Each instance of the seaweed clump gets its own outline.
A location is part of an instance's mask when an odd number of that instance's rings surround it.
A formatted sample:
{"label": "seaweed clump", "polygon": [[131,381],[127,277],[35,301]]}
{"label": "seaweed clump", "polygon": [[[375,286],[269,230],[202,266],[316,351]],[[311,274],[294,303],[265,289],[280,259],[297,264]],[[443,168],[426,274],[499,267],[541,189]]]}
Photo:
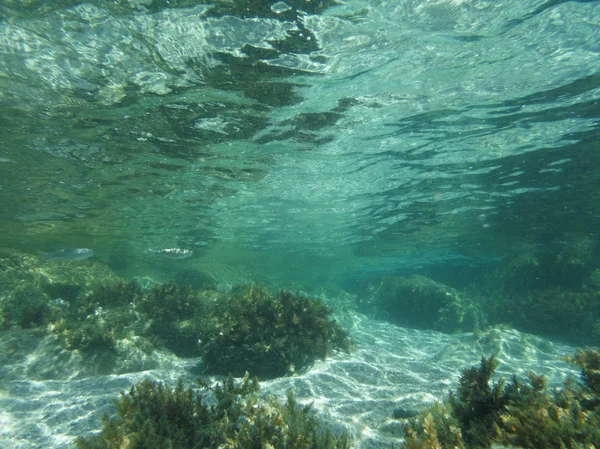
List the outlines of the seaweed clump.
{"label": "seaweed clump", "polygon": [[64,349],[86,351],[110,350],[114,348],[118,341],[125,338],[144,337],[154,347],[164,346],[179,356],[200,356],[200,351],[197,342],[203,315],[203,293],[206,297],[207,293],[170,283],[155,285],[148,289],[143,289],[134,282],[120,281],[111,285],[101,286],[79,296],[69,303],[63,302],[63,306],[52,327],[52,331],[57,337],[59,343]]}
{"label": "seaweed clump", "polygon": [[493,437],[495,424],[499,419],[506,405],[507,399],[503,394],[504,381],[500,379],[495,384],[489,384],[496,367],[494,356],[487,359],[483,357],[479,367],[472,367],[463,371],[456,393],[451,392],[449,396],[449,402],[453,411],[453,415],[458,421],[464,441],[468,447],[486,447],[486,443]]}
{"label": "seaweed clump", "polygon": [[216,302],[220,294],[211,290],[198,290],[170,282],[160,285],[154,285],[136,300],[135,305],[138,311],[147,317],[148,326],[146,332],[148,336],[157,340],[175,354],[182,357],[197,357],[202,353],[198,343],[206,327],[212,303]]}
{"label": "seaweed clump", "polygon": [[88,262],[77,264],[52,260],[42,264],[36,257],[8,249],[0,248],[0,330],[9,329],[15,327],[26,329],[43,327],[54,321],[60,311],[60,304],[65,301],[70,301],[77,297],[84,289],[115,282],[117,278],[108,268],[98,263]]}
{"label": "seaweed clump", "polygon": [[483,298],[482,307],[490,324],[509,324],[522,331],[554,338],[564,339],[579,345],[598,345],[600,341],[600,272],[598,268],[599,252],[600,248],[595,241],[585,238],[578,238],[564,243],[541,246],[507,257],[479,284],[471,288],[471,293]]}
{"label": "seaweed clump", "polygon": [[217,305],[211,325],[203,337],[203,357],[210,371],[240,375],[247,371],[251,371],[263,377],[275,377],[292,373],[311,364],[316,360],[326,358],[334,349],[349,350],[350,341],[346,333],[335,321],[330,318],[331,310],[320,301],[298,294],[282,291],[275,297],[264,287],[252,286],[238,289],[226,300]]}
{"label": "seaweed clump", "polygon": [[568,378],[562,387],[549,391],[544,377],[529,372],[525,383],[513,375],[512,380],[506,384],[502,378],[494,383],[489,382],[496,366],[493,356],[489,359],[483,358],[479,367],[463,370],[456,393],[450,393],[449,399],[441,404],[437,404],[405,423],[405,448],[410,449],[427,449],[451,447],[461,449],[491,448],[493,444],[534,449],[576,449],[599,446],[600,442],[600,354],[595,351],[579,351],[572,360],[582,368],[580,384]]}
{"label": "seaweed clump", "polygon": [[274,398],[261,399],[258,395],[258,382],[255,377],[251,381],[247,373],[241,383],[236,383],[231,375],[222,385],[212,387],[200,381],[201,389],[198,393],[191,389],[185,389],[181,379],[173,390],[163,383],[145,380],[133,386],[128,393],[122,392],[119,400],[115,401],[116,417],[104,416],[100,434],[77,438],[75,444],[78,449],[173,449],[193,449],[197,448],[214,449],[244,449],[257,448],[280,449],[345,449],[349,447],[349,440],[346,433],[334,436],[328,427],[315,418],[310,406],[300,407],[290,389],[286,404],[282,405]]}
{"label": "seaweed clump", "polygon": [[132,369],[146,369],[156,363],[152,356],[155,349],[166,349],[179,357],[203,357],[209,371],[225,375],[230,372],[240,376],[247,370],[264,377],[274,377],[295,372],[328,355],[335,349],[347,350],[350,343],[346,333],[331,317],[331,310],[319,300],[284,291],[275,296],[264,287],[253,286],[237,288],[230,292],[191,288],[173,283],[157,284],[144,288],[137,284],[120,279],[106,267],[98,263],[87,262],[75,265],[54,260],[41,264],[35,257],[0,249],[0,331],[15,328],[39,328],[54,335],[60,347],[101,365],[102,372],[126,372]]}
{"label": "seaweed clump", "polygon": [[478,330],[481,325],[482,317],[481,313],[469,299],[461,295],[454,289],[443,284],[419,275],[413,275],[406,277],[387,276],[370,285],[361,306],[365,312],[377,318],[384,319],[399,325],[416,328],[436,330],[442,332],[451,333],[459,331],[471,331]]}
{"label": "seaweed clump", "polygon": [[60,310],[51,328],[59,343],[64,349],[91,352],[114,350],[117,340],[135,335],[142,331],[144,325],[131,306],[142,294],[141,288],[133,282],[128,283],[121,281],[111,285],[100,286],[78,297],[70,302],[61,301]]}
{"label": "seaweed clump", "polygon": [[264,287],[251,286],[237,289],[230,293],[223,293],[210,290],[199,290],[168,283],[144,289],[133,282],[128,283],[121,281],[113,285],[99,287],[79,296],[71,302],[62,301],[57,308],[58,312],[51,328],[61,346],[70,351],[77,350],[94,356],[117,350],[121,341],[133,342],[147,353],[155,348],[164,347],[181,357],[202,357],[209,371],[224,375],[230,372],[239,376],[251,370],[264,377],[275,377],[291,373],[329,355],[335,349],[348,350],[349,342],[346,332],[330,318],[331,310],[319,300],[283,291],[274,296]]}

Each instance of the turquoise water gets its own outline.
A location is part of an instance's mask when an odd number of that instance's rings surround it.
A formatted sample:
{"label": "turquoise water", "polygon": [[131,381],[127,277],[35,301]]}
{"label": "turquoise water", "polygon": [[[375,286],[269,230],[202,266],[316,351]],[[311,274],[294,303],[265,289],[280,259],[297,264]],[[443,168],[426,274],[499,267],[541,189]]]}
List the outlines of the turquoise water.
{"label": "turquoise water", "polygon": [[[536,368],[557,385],[570,370],[560,359],[578,344],[599,344],[597,294],[600,290],[600,130],[600,3],[596,1],[473,0],[322,1],[312,0],[263,1],[219,0],[206,5],[192,0],[27,1],[0,0],[0,249],[45,258],[64,250],[89,247],[95,254],[87,261],[66,261],[65,267],[94,263],[142,284],[171,280],[198,287],[211,283],[221,292],[237,284],[257,282],[280,288],[305,291],[330,301],[362,348],[348,359],[341,355],[302,376],[272,381],[272,391],[282,393],[289,385],[299,389],[299,397],[333,413],[338,422],[350,423],[364,447],[386,447],[401,440],[401,431],[387,420],[396,404],[431,402],[455,384],[460,369],[493,352],[505,361],[502,374]],[[29,339],[3,332],[1,345],[20,348],[3,357],[0,400],[5,401],[1,435],[11,447],[67,447],[77,433],[98,428],[100,415],[116,392],[148,373],[156,379],[194,378],[185,362],[169,354],[132,361],[112,378],[99,377],[80,360],[69,358]],[[489,323],[515,326],[499,332],[492,348],[465,334],[429,334],[436,330],[407,330],[364,317],[354,300],[369,295],[386,276],[424,275],[476,299],[494,295],[513,304],[539,290],[566,299],[584,292],[593,305],[572,313],[576,324],[585,314],[588,339],[551,330],[552,317],[527,325],[543,306],[513,320],[488,304]],[[54,398],[46,421],[35,414],[35,404],[49,395]],[[404,341],[414,366],[383,344]],[[181,257],[160,257],[163,249],[188,251]],[[56,374],[40,367],[51,360],[60,360]],[[363,368],[381,381],[374,391]],[[412,353],[409,348],[423,345],[430,349]],[[529,331],[552,340],[520,334]],[[333,406],[336,396],[346,405]]]}
{"label": "turquoise water", "polygon": [[390,272],[424,265],[468,267],[492,261],[523,245],[567,240],[575,234],[596,239],[598,226],[597,161],[599,8],[597,2],[461,2],[457,1],[335,2],[254,2],[243,8],[235,2],[217,2],[212,6],[182,2],[2,2],[1,59],[2,146],[0,156],[3,245],[32,253],[75,247],[92,247],[100,258],[127,276],[146,274],[147,249],[178,247],[194,250],[200,262],[217,262],[271,278],[309,283],[346,280],[373,272]]}

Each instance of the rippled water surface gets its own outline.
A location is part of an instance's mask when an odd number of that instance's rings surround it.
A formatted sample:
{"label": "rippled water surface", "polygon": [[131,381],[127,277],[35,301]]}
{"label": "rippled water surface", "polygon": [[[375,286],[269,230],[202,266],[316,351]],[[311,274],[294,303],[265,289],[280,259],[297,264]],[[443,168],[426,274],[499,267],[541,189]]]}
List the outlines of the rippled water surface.
{"label": "rippled water surface", "polygon": [[598,134],[600,71],[600,5],[593,1],[326,1],[251,2],[221,1],[206,5],[190,1],[20,2],[5,0],[0,7],[0,137],[0,226],[3,245],[28,251],[53,251],[67,247],[92,247],[101,259],[125,275],[139,275],[148,271],[147,249],[178,247],[193,250],[199,263],[219,263],[266,277],[308,283],[351,280],[377,273],[427,266],[477,267],[521,246],[569,239],[574,234],[595,236],[598,228]]}
{"label": "rippled water surface", "polygon": [[[292,386],[300,399],[350,431],[359,449],[391,447],[402,442],[401,423],[391,419],[395,407],[421,407],[446,396],[464,367],[477,363],[482,355],[496,354],[503,377],[531,369],[547,376],[550,386],[559,385],[572,370],[562,358],[576,350],[561,340],[597,342],[597,301],[600,284],[600,1],[523,0],[217,0],[209,4],[188,0],[27,0],[0,0],[0,248],[53,260],[48,266],[20,256],[1,266],[0,301],[13,307],[13,297],[28,300],[28,286],[14,283],[11,272],[45,280],[30,291],[53,285],[57,268],[107,270],[145,285],[172,279],[198,288],[210,279],[221,293],[236,284],[265,283],[272,287],[308,291],[331,302],[356,347],[351,354],[338,353],[295,375],[264,382],[265,390],[283,397]],[[0,336],[0,445],[22,449],[72,447],[73,438],[96,429],[118,391],[147,376],[171,382],[181,375],[190,384],[204,365],[161,350],[125,358],[110,376],[101,375],[76,352],[64,350],[44,325],[34,329],[5,326]],[[516,328],[486,329],[484,320],[474,322],[484,333],[439,334],[436,328],[408,329],[359,313],[378,276],[418,273],[450,287],[416,276],[411,282],[460,301],[485,299],[493,324],[515,324]],[[469,284],[503,260],[513,260],[487,284],[468,291]],[[58,294],[46,289],[56,307],[70,307]],[[524,334],[522,330],[551,334],[551,340]],[[392,281],[375,286],[380,289],[402,287]],[[436,319],[444,321],[447,309],[435,310]],[[93,259],[78,266],[73,257]],[[28,261],[29,272],[13,260]],[[531,299],[532,311],[519,306]],[[510,302],[496,304],[494,294]]]}

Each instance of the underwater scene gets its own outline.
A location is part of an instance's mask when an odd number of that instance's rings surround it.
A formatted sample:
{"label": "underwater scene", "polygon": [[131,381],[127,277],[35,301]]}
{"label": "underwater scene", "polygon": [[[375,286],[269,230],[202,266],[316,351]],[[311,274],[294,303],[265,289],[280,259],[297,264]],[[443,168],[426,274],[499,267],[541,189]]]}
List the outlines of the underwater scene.
{"label": "underwater scene", "polygon": [[135,0],[0,0],[0,449],[585,449],[600,448],[600,0]]}

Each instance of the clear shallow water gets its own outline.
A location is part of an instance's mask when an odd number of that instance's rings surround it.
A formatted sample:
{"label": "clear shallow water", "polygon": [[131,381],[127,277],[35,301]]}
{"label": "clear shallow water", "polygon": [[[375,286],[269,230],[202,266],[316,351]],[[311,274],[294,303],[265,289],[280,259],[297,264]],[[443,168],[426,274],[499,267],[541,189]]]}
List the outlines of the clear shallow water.
{"label": "clear shallow water", "polygon": [[521,244],[566,240],[574,233],[597,237],[596,170],[599,79],[600,11],[597,2],[477,2],[435,1],[302,3],[260,2],[242,10],[233,2],[218,2],[213,6],[131,0],[126,3],[29,2],[27,6],[5,1],[0,12],[2,144],[0,156],[3,245],[30,251],[92,246],[101,258],[126,275],[146,275],[145,254],[148,248],[182,247],[194,250],[203,262],[217,262],[257,272],[269,278],[314,282],[359,276],[366,271],[387,272],[417,265],[477,264],[500,257]]}
{"label": "clear shallow water", "polygon": [[[421,273],[459,288],[466,285],[504,257],[530,248],[590,241],[597,248],[599,223],[600,5],[598,1],[360,1],[216,2],[206,6],[192,1],[60,2],[0,1],[0,246],[32,254],[71,248],[93,248],[96,259],[124,277],[148,282],[172,279],[197,285],[200,270],[227,285],[260,281],[282,288],[359,290],[363,283],[382,274]],[[399,423],[390,422],[390,413],[399,403],[412,406],[441,398],[455,384],[461,369],[477,362],[482,354],[498,353],[501,375],[532,369],[558,385],[569,370],[559,358],[575,349],[507,330],[483,344],[469,334],[449,335],[403,329],[357,317],[343,319],[359,349],[350,356],[336,356],[299,376],[267,382],[264,390],[281,395],[292,385],[300,398],[348,426],[364,448],[399,442]],[[194,378],[193,364],[164,354],[154,360],[139,360],[136,374],[97,377],[80,359],[52,359],[64,379],[69,371],[80,375],[68,380],[41,381],[52,341],[16,344],[20,334],[6,333],[2,342],[26,357],[5,355],[0,386],[0,443],[15,447],[68,447],[73,436],[99,427],[99,418],[117,392],[146,375],[157,379]],[[195,253],[186,260],[157,260],[148,249],[185,248]]]}
{"label": "clear shallow water", "polygon": [[[381,448],[402,442],[402,421],[390,418],[397,407],[418,409],[444,397],[454,387],[462,368],[479,363],[481,354],[495,354],[499,365],[496,374],[508,379],[515,373],[522,376],[530,369],[547,377],[549,387],[558,386],[570,375],[576,377],[579,373],[560,359],[575,352],[575,348],[513,331],[493,331],[477,339],[472,334],[448,335],[435,332],[403,329],[383,322],[374,321],[360,315],[347,315],[339,320],[349,331],[357,349],[351,354],[338,354],[293,377],[285,377],[261,383],[262,392],[284,398],[291,387],[301,403],[313,403],[314,409],[336,429],[339,425],[351,432],[356,448]],[[70,448],[74,437],[99,429],[102,414],[112,412],[111,405],[119,391],[128,391],[131,385],[145,378],[173,383],[181,376],[190,386],[196,380],[202,368],[198,359],[178,359],[167,354],[154,353],[146,363],[158,363],[157,368],[128,374],[105,376],[90,376],[78,360],[54,359],[52,354],[60,352],[54,343],[47,341],[43,345],[38,342],[26,352],[28,357],[3,364],[0,380],[0,444],[16,449],[49,448],[57,449]],[[40,380],[40,375],[47,374],[48,364],[53,364],[55,370],[69,372],[73,377],[67,380]],[[28,340],[22,336],[16,338],[23,342]]]}

